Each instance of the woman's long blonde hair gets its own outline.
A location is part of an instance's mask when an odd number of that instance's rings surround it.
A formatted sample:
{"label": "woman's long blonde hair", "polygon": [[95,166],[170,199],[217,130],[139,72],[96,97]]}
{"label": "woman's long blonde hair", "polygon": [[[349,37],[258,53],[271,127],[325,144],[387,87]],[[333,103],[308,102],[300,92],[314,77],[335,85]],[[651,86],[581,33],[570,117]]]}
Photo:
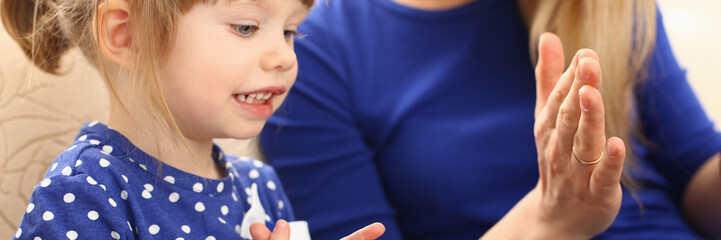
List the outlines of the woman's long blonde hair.
{"label": "woman's long blonde hair", "polygon": [[[77,46],[89,62],[99,70],[114,97],[119,100],[122,107],[129,111],[116,91],[108,73],[105,57],[100,53],[98,39],[94,37],[93,30],[100,30],[97,21],[99,7],[105,0],[3,0],[0,7],[3,24],[10,35],[20,46],[27,57],[43,71],[54,74],[59,74],[61,56],[71,48]],[[182,133],[165,99],[160,85],[162,64],[171,51],[176,31],[176,20],[198,3],[214,3],[219,0],[125,0],[130,4],[129,27],[132,32],[130,47],[137,53],[132,60],[133,70],[128,71],[136,81],[134,88],[145,92],[145,96],[151,107],[151,115],[167,128],[175,132],[185,145],[189,147],[187,139]],[[299,1],[310,8],[313,4],[314,0],[301,0]]]}
{"label": "woman's long blonde hair", "polygon": [[[577,1],[555,0],[517,0],[521,12],[527,23],[529,30],[531,56],[536,62],[539,38],[543,32],[553,32],[561,38],[564,48],[567,63],[569,64],[577,49],[588,48],[595,50],[598,54],[602,68],[603,82],[601,91],[605,108],[605,131],[607,136],[618,136],[624,140],[627,149],[631,150],[631,134],[643,142],[645,138],[640,133],[638,122],[633,122],[635,102],[633,90],[647,75],[647,64],[655,44],[656,32],[656,8],[654,0],[581,0]],[[626,170],[632,170],[636,155],[629,150],[622,182],[631,186],[637,186]]]}

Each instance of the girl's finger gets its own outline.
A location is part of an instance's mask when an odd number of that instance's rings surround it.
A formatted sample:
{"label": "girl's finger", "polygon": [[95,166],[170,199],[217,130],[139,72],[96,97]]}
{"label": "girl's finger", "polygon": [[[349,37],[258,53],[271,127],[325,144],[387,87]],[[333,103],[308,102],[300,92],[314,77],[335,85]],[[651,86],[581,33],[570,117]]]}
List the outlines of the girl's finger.
{"label": "girl's finger", "polygon": [[563,73],[565,62],[562,44],[560,38],[554,34],[546,32],[540,35],[538,51],[539,51],[538,62],[535,69],[536,85],[536,97],[537,95],[534,117],[537,117],[545,105],[549,95],[560,78]]}
{"label": "girl's finger", "polygon": [[378,238],[385,232],[385,228],[383,224],[377,222],[372,224],[371,224],[355,232],[348,236],[341,239],[342,240],[374,240]]}
{"label": "girl's finger", "polygon": [[269,229],[262,223],[257,222],[250,225],[250,231],[251,235],[254,240],[266,240],[270,239],[271,233]]}
{"label": "girl's finger", "polygon": [[270,240],[288,240],[290,237],[290,228],[287,221],[281,219],[276,222],[276,225],[270,238]]}

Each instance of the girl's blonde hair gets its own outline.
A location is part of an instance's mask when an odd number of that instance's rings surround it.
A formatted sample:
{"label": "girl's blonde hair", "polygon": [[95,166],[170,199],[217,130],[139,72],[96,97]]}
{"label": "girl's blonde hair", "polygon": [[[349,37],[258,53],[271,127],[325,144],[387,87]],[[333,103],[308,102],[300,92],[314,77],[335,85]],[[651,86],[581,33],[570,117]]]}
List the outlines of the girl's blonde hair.
{"label": "girl's blonde hair", "polygon": [[[94,37],[93,31],[99,29],[97,21],[99,5],[105,0],[3,0],[0,9],[3,24],[13,39],[18,42],[26,56],[43,71],[57,75],[61,56],[73,46],[77,46],[89,62],[98,69],[115,97],[120,100],[108,74],[105,58],[98,49],[98,38]],[[130,47],[137,53],[131,61],[134,68],[130,73],[137,81],[137,88],[145,91],[145,95],[153,110],[151,114],[162,123],[179,135],[187,147],[187,140],[172,115],[161,89],[161,71],[163,60],[168,56],[174,41],[176,31],[175,24],[178,17],[190,10],[197,3],[214,3],[218,0],[125,0],[130,4],[129,21],[129,28],[132,32]],[[298,0],[310,8],[315,0]]]}
{"label": "girl's blonde hair", "polygon": [[[656,32],[656,8],[654,0],[584,0],[576,1],[554,0],[517,0],[520,10],[528,25],[530,33],[530,53],[536,62],[539,38],[543,32],[554,32],[562,39],[567,63],[569,64],[577,49],[588,48],[595,50],[598,54],[602,68],[603,82],[601,90],[605,107],[605,130],[607,136],[617,136],[622,138],[626,144],[626,148],[632,150],[630,135],[632,134],[640,140],[645,141],[640,131],[639,122],[631,122],[636,119],[634,115],[635,100],[633,90],[648,74],[647,66],[655,44]],[[633,169],[635,158],[634,152],[630,150],[626,162],[626,169]],[[632,186],[638,186],[624,169],[623,183]]]}

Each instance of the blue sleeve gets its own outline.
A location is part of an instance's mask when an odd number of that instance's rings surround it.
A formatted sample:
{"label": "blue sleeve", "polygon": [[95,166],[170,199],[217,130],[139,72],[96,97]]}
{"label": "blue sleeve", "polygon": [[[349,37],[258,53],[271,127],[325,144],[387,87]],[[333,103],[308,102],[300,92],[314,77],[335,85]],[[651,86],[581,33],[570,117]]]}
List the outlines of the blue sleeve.
{"label": "blue sleeve", "polygon": [[659,12],[657,24],[657,35],[655,47],[650,64],[649,78],[637,88],[638,110],[644,136],[652,143],[648,148],[648,157],[653,163],[668,180],[672,187],[671,191],[677,201],[681,200],[687,184],[692,176],[705,161],[721,150],[721,133],[714,131],[714,123],[708,118],[686,79],[686,72],[675,59]]}
{"label": "blue sleeve", "polygon": [[366,143],[355,119],[348,81],[348,77],[338,44],[342,42],[335,38],[344,33],[330,34],[323,31],[334,31],[334,24],[322,24],[335,21],[331,18],[320,18],[318,14],[323,14],[324,6],[318,4],[299,31],[308,35],[303,39],[299,39],[296,44],[299,67],[299,76],[285,103],[269,120],[259,140],[269,162],[275,167],[291,201],[298,219],[308,221],[311,236],[315,239],[338,239],[374,222],[381,222],[387,227],[383,239],[401,239],[394,217],[395,211],[388,203],[374,160],[374,152]]}
{"label": "blue sleeve", "polygon": [[134,239],[134,235],[128,223],[127,218],[117,207],[116,199],[112,199],[100,186],[89,183],[88,176],[82,174],[71,176],[57,176],[44,180],[34,190],[25,214],[14,239],[35,239],[39,237],[43,239]]}

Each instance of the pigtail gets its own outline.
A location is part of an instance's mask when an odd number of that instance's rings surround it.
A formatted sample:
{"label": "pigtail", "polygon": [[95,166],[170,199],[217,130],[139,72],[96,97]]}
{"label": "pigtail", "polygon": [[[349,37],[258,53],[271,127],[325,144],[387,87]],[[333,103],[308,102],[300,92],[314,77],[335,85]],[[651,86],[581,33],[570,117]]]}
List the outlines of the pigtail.
{"label": "pigtail", "polygon": [[61,56],[71,47],[72,43],[65,35],[62,30],[57,7],[55,1],[49,0],[3,0],[0,7],[3,24],[9,34],[21,47],[25,55],[37,66],[43,71],[54,74],[58,74],[59,65]]}

